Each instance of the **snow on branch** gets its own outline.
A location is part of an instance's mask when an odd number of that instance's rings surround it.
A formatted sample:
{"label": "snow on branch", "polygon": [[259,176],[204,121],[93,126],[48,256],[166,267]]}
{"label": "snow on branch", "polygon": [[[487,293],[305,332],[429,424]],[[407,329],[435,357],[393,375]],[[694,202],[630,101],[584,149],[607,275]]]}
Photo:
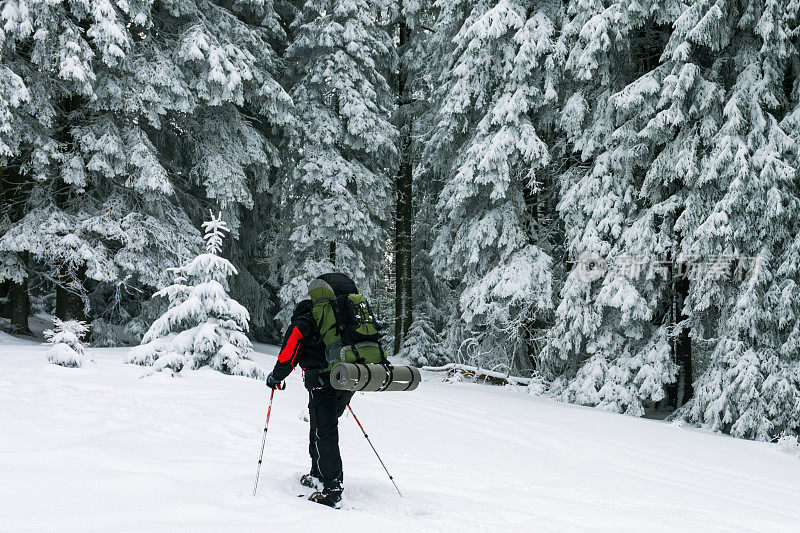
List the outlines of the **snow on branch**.
{"label": "snow on branch", "polygon": [[221,251],[222,242],[224,237],[223,232],[229,232],[230,230],[224,220],[222,220],[222,215],[221,211],[216,218],[210,210],[210,220],[202,223],[202,226],[206,232],[204,236],[206,242],[207,252],[218,255]]}

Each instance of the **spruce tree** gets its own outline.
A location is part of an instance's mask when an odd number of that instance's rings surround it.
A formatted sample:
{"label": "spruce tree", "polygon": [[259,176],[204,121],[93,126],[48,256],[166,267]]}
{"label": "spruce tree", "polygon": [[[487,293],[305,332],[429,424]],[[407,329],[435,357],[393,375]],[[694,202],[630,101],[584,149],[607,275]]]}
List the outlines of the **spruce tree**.
{"label": "spruce tree", "polygon": [[[239,210],[253,207],[253,193],[266,190],[271,172],[280,163],[279,150],[271,140],[291,122],[291,100],[274,78],[279,69],[270,41],[279,40],[281,30],[271,2],[230,4],[221,2],[49,4],[11,0],[2,7],[3,32],[0,41],[4,69],[0,73],[0,165],[19,168],[25,211],[0,238],[1,271],[19,280],[19,254],[28,254],[36,274],[57,285],[57,315],[83,315],[93,302],[92,316],[125,312],[102,307],[108,288],[124,294],[167,285],[166,268],[195,254],[202,241],[188,218],[199,216],[196,205],[214,202],[238,222]],[[257,128],[250,116],[260,116]]]}
{"label": "spruce tree", "polygon": [[175,278],[173,284],[155,293],[153,297],[163,297],[169,299],[169,309],[151,325],[140,345],[131,350],[126,362],[152,366],[159,371],[166,369],[177,372],[207,366],[224,373],[260,378],[264,376],[263,371],[248,358],[253,348],[245,333],[248,329],[249,314],[246,309],[227,294],[227,278],[239,273],[228,260],[218,255],[222,248],[223,232],[230,231],[220,216],[216,217],[212,214],[211,219],[202,225],[205,229],[206,253],[199,255],[187,264],[171,269]]}
{"label": "spruce tree", "polygon": [[458,312],[453,315],[448,343],[454,351],[464,338],[475,337],[486,362],[523,370],[531,368],[528,331],[532,322],[552,311],[552,259],[542,247],[535,222],[525,200],[538,194],[541,184],[536,173],[549,163],[548,145],[538,136],[536,122],[546,128],[552,117],[550,111],[556,97],[554,64],[547,60],[555,43],[556,31],[552,7],[545,1],[528,8],[527,3],[505,0],[495,4],[490,2],[442,4],[436,28],[444,36],[432,44],[440,62],[440,89],[436,95],[436,111],[427,134],[426,166],[444,182],[438,198],[438,237],[430,254],[439,277],[457,285]]}
{"label": "spruce tree", "polygon": [[70,367],[81,367],[94,360],[86,352],[81,340],[87,333],[89,329],[84,322],[72,320],[64,322],[55,317],[53,329],[43,331],[46,342],[50,347],[47,353],[48,362],[61,366]]}
{"label": "spruce tree", "polygon": [[349,274],[364,291],[379,280],[387,244],[387,222],[391,212],[390,189],[397,152],[396,145],[397,130],[390,121],[395,101],[387,78],[397,60],[391,38],[378,21],[387,13],[387,4],[362,0],[308,0],[302,4],[298,18],[292,23],[292,37],[287,52],[287,62],[291,67],[291,91],[297,115],[297,138],[294,147],[294,169],[274,190],[281,202],[283,235],[275,252],[281,256],[280,299],[286,312],[305,292],[307,281],[324,272],[339,270]]}
{"label": "spruce tree", "polygon": [[795,76],[799,50],[797,40],[797,7],[787,0],[772,0],[765,2],[750,1],[712,6],[701,3],[690,7],[676,25],[675,53],[700,62],[709,51],[715,57],[706,70],[723,89],[717,104],[718,128],[708,139],[708,150],[701,167],[701,178],[689,193],[686,224],[692,231],[685,244],[686,253],[704,257],[717,255],[734,258],[733,277],[702,271],[688,293],[695,336],[703,347],[703,372],[695,384],[696,395],[679,416],[742,437],[768,440],[785,433],[800,433],[800,359],[796,347],[799,304],[793,292],[798,283],[796,238],[798,226],[796,214],[800,203],[797,184],[798,152],[796,123],[798,100],[796,82],[787,87],[787,76]]}
{"label": "spruce tree", "polygon": [[575,162],[561,174],[562,197],[559,206],[566,228],[567,249],[574,265],[567,276],[544,353],[545,367],[555,379],[552,393],[561,399],[639,416],[666,397],[666,386],[675,381],[677,371],[672,350],[673,325],[670,321],[671,270],[661,263],[675,257],[674,221],[682,205],[679,190],[680,179],[672,166],[684,140],[673,141],[674,132],[650,120],[659,109],[659,84],[670,70],[658,62],[667,35],[664,27],[679,15],[682,5],[668,0],[650,3],[647,9],[627,1],[613,2],[609,7],[596,2],[571,1],[556,57],[565,67],[565,97],[560,122]]}

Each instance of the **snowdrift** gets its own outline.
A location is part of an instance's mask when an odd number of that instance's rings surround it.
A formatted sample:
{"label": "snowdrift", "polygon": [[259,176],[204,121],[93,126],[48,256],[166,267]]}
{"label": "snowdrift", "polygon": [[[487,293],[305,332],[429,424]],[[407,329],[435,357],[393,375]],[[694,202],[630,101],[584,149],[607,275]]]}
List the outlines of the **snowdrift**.
{"label": "snowdrift", "polygon": [[[123,364],[124,349],[89,349],[97,364],[78,370],[47,364],[46,347],[4,336],[0,337],[0,531],[194,531],[304,531],[324,521],[332,531],[674,531],[698,530],[796,531],[800,509],[800,459],[774,446],[540,399],[508,388],[462,383],[442,383],[442,373],[426,373],[426,380],[415,393],[357,394],[352,404],[405,496],[399,499],[352,419],[344,416],[339,425],[345,468],[345,509],[336,511],[299,499],[298,477],[307,470],[305,395],[298,371],[289,378],[287,391],[276,393],[258,495],[251,494],[267,399],[263,382],[202,369],[171,377],[161,374],[145,376],[146,368]],[[273,347],[256,346],[255,360],[268,369],[274,362]]]}

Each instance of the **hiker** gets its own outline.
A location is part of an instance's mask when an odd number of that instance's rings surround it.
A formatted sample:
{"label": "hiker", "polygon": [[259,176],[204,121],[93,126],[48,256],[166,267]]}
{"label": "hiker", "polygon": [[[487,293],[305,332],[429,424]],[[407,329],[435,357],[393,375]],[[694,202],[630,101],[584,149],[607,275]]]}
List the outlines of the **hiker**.
{"label": "hiker", "polygon": [[309,500],[336,508],[341,500],[343,477],[342,464],[338,441],[338,419],[347,407],[354,393],[335,389],[330,384],[330,374],[325,355],[325,347],[312,317],[312,301],[307,299],[298,303],[294,310],[291,322],[285,334],[281,350],[273,370],[267,378],[267,386],[274,389],[280,385],[298,364],[304,370],[304,384],[309,393],[309,416],[310,420],[309,453],[311,460],[311,471],[300,478],[301,485],[317,490],[309,498]]}

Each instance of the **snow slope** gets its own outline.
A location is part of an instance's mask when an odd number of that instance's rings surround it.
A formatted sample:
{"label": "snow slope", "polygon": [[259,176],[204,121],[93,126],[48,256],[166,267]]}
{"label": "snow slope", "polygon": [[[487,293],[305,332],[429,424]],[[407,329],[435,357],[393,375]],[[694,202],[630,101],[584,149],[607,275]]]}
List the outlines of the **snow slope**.
{"label": "snow slope", "polygon": [[[800,531],[800,459],[779,452],[776,447],[540,399],[512,390],[464,383],[448,384],[431,375],[414,393],[359,393],[352,404],[406,497],[398,497],[353,420],[344,417],[339,424],[345,469],[345,509],[336,511],[299,499],[298,475],[307,470],[307,424],[303,419],[306,397],[298,371],[289,378],[287,390],[276,393],[258,496],[251,495],[268,394],[262,382],[201,369],[185,377],[147,376],[144,368],[122,364],[124,349],[91,349],[97,364],[79,370],[46,364],[45,347],[0,333],[0,531],[306,531],[325,524],[328,531],[671,531],[700,530]],[[261,352],[255,358],[269,368],[275,357]],[[260,351],[274,353],[274,348],[259,346]]]}

